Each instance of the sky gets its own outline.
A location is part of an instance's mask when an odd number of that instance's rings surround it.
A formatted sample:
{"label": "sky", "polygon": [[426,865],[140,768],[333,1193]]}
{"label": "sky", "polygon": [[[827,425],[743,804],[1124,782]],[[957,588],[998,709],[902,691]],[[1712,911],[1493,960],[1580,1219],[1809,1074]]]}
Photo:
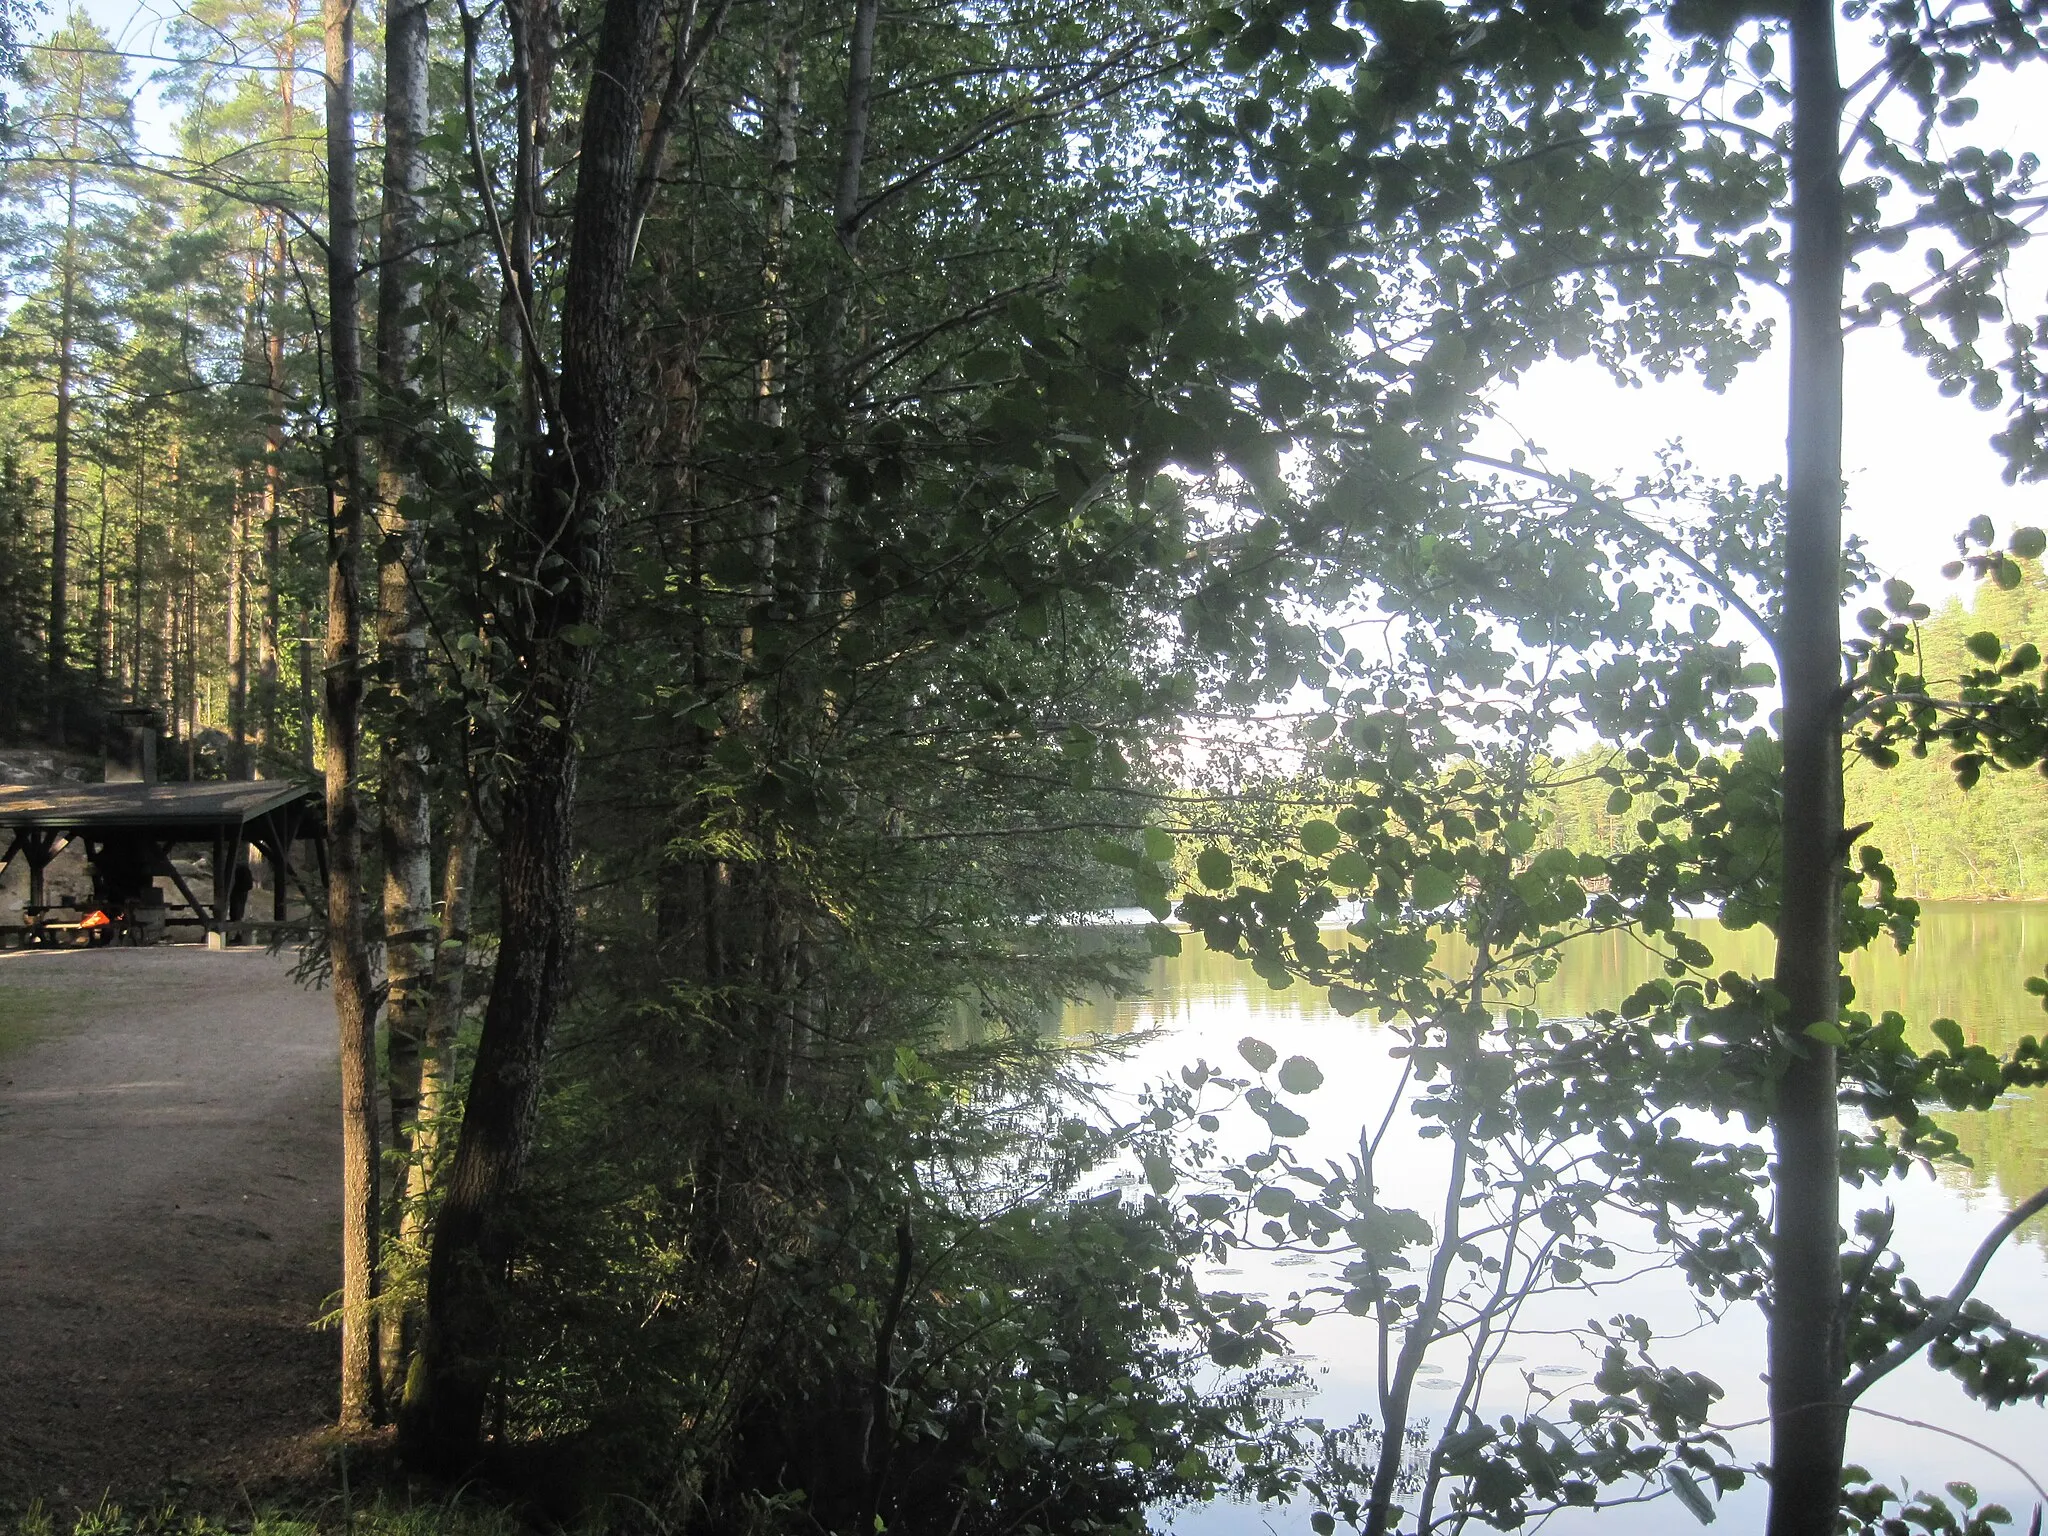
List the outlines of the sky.
{"label": "sky", "polygon": [[[1973,516],[1988,514],[2001,529],[2048,522],[2048,485],[2006,486],[1988,439],[2003,423],[2002,414],[1976,411],[1963,399],[1942,399],[1920,360],[1908,357],[1890,332],[1864,332],[1850,336],[1847,357],[1843,461],[1848,497],[1845,528],[1863,536],[1882,575],[1902,577],[1936,605],[1950,589],[1939,567],[1956,556],[1954,537]],[[1503,422],[1548,450],[1550,466],[1629,480],[1652,467],[1657,449],[1676,440],[1697,467],[1716,479],[1736,473],[1753,482],[1785,471],[1786,353],[1781,344],[1718,396],[1692,378],[1624,390],[1592,363],[1549,363],[1499,401]],[[2048,288],[2033,294],[2037,307],[2048,310]]]}
{"label": "sky", "polygon": [[[1852,333],[1847,344],[1843,463],[1847,489],[1846,530],[1863,536],[1882,575],[1903,577],[1935,605],[1956,586],[1942,579],[1940,567],[1956,556],[1954,537],[1974,515],[1989,515],[2002,532],[2024,524],[2048,525],[2048,485],[2006,486],[1988,440],[2004,418],[1940,396],[1921,362],[1906,355],[1893,331]],[[1657,449],[1678,440],[1695,466],[1716,479],[1736,473],[1753,482],[1784,473],[1787,391],[1784,319],[1780,308],[1774,350],[1717,397],[1693,378],[1622,390],[1594,362],[1551,363],[1499,400],[1503,420],[1550,452],[1550,467],[1629,479],[1653,467]],[[2037,67],[2017,77],[1989,71],[1975,82],[1979,118],[1953,135],[1958,142],[2048,152],[2048,98]],[[2022,251],[2014,264],[2007,300],[2020,316],[2048,315],[2048,250]],[[1843,28],[1843,76],[1854,80],[1869,55],[1848,27]],[[1853,299],[1874,274],[1851,274],[1847,291]]]}

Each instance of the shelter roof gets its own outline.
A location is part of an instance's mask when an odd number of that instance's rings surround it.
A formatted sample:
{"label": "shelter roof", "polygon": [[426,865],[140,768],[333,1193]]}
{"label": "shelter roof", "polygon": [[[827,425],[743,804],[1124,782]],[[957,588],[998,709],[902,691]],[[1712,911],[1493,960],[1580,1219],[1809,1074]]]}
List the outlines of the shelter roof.
{"label": "shelter roof", "polygon": [[134,829],[170,831],[240,825],[285,807],[315,800],[315,791],[288,779],[231,782],[158,784],[126,783],[41,786],[0,786],[0,828],[47,828],[72,833]]}

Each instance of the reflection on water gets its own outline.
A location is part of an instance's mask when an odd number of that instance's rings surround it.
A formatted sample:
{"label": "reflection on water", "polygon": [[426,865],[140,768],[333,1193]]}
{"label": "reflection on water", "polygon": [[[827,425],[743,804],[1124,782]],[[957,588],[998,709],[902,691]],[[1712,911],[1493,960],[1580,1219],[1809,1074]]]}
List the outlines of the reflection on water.
{"label": "reflection on water", "polygon": [[[2040,1000],[2024,991],[2023,982],[2048,964],[2048,903],[1928,903],[1914,949],[1901,956],[1887,941],[1849,959],[1858,1005],[1875,1013],[1894,1008],[1910,1020],[1909,1038],[1924,1048],[1935,1043],[1928,1027],[1935,1018],[1955,1018],[1969,1039],[2003,1055],[2025,1035],[2048,1031]],[[1195,1014],[1231,1006],[1251,1019],[1326,1020],[1337,1028],[1359,1027],[1330,1014],[1318,991],[1300,984],[1274,990],[1241,961],[1209,951],[1191,934],[1181,957],[1154,961],[1143,995],[1069,1003],[1058,1025],[1063,1036],[1084,1038],[1177,1027]],[[1944,1170],[1944,1180],[1971,1190],[1994,1191],[2010,1205],[2048,1184],[2048,1093],[2012,1096],[1989,1112],[1945,1117],[1974,1166]],[[1585,938],[1566,949],[1555,977],[1536,990],[1532,1002],[1552,1017],[1571,1017],[1614,1005],[1646,980],[1661,974],[1661,960],[1629,934],[1611,933]],[[1763,928],[1731,933],[1711,918],[1681,925],[1715,952],[1717,969],[1765,975],[1771,963],[1771,937]],[[2037,1221],[2024,1230],[2028,1238],[2048,1248],[2048,1234]]]}
{"label": "reflection on water", "polygon": [[[1144,994],[1072,1004],[1045,1026],[1075,1040],[1127,1037],[1129,1047],[1103,1069],[1111,1090],[1130,1095],[1201,1056],[1234,1067],[1236,1038],[1254,1032],[1283,1054],[1300,1050],[1322,1062],[1328,1086],[1305,1107],[1314,1136],[1298,1144],[1312,1157],[1340,1154],[1361,1114],[1374,1115],[1398,1076],[1378,1026],[1334,1014],[1314,987],[1271,988],[1244,963],[1211,953],[1191,936],[1181,957],[1153,962]],[[2048,904],[1931,905],[1914,952],[1859,954],[1849,964],[1861,1007],[1905,1013],[1917,1043],[1931,1043],[1930,1021],[1952,1016],[1971,1039],[2002,1052],[2048,1024],[2023,982],[2048,960]],[[1668,1272],[1621,1278],[1599,1296],[1562,1292],[1536,1302],[1516,1343],[1527,1351],[1491,1385],[1488,1412],[1515,1408],[1514,1394],[1582,1391],[1591,1363],[1568,1334],[1590,1315],[1624,1308],[1652,1319],[1664,1364],[1707,1373],[1727,1391],[1718,1411],[1739,1461],[1762,1457],[1764,1320],[1754,1307],[1735,1307],[1710,1327],[1698,1327],[1689,1291]],[[2048,1411],[2029,1405],[1993,1414],[1966,1398],[1957,1383],[1916,1361],[1875,1387],[1851,1427],[1851,1459],[1922,1488],[1964,1477],[2026,1517],[2035,1496],[2014,1461],[2048,1481]],[[2048,1183],[2048,1092],[1949,1120],[1976,1166],[1946,1170],[1938,1184],[1922,1175],[1849,1197],[1846,1212],[1881,1199],[1898,1203],[1897,1247],[1910,1274],[1942,1287],[2004,1206]],[[1367,1320],[1334,1314],[1304,1326],[1293,1341],[1314,1369],[1302,1408],[1335,1424],[1375,1412],[1377,1339]],[[1557,974],[1529,1000],[1552,1017],[1580,1015],[1615,1003],[1660,971],[1662,961],[1626,935],[1605,935],[1568,949]],[[1977,1295],[2025,1327],[2048,1327],[2048,1218],[2039,1218],[1993,1262]],[[1258,1531],[1308,1536],[1307,1508],[1218,1504],[1173,1513],[1165,1525],[1177,1536],[1235,1536]],[[1237,1251],[1204,1282],[1278,1299],[1324,1278],[1318,1257]],[[1693,1525],[1663,1502],[1593,1513],[1572,1510],[1544,1527],[1553,1536],[1649,1536]],[[1432,1154],[1396,1120],[1385,1164],[1391,1204],[1427,1199]],[[1769,934],[1725,932],[1714,919],[1685,925],[1716,953],[1716,969],[1769,970]],[[1732,1529],[1760,1528],[1764,1487],[1755,1480],[1720,1504]],[[1446,1373],[1427,1371],[1417,1386],[1422,1415],[1430,1416]]]}

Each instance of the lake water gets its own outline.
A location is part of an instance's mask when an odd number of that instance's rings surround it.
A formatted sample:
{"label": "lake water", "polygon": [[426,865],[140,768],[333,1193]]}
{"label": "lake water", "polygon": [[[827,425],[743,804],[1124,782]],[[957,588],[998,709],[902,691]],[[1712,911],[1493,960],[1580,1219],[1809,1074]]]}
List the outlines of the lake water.
{"label": "lake water", "polygon": [[[1248,1034],[1318,1061],[1327,1078],[1319,1092],[1296,1102],[1313,1125],[1304,1150],[1331,1156],[1355,1147],[1362,1119],[1377,1120],[1399,1074],[1383,1027],[1334,1013],[1312,987],[1270,988],[1243,963],[1205,951],[1191,935],[1183,956],[1154,962],[1144,995],[1069,1006],[1060,1029],[1071,1038],[1127,1037],[1125,1050],[1098,1074],[1120,1099],[1198,1059],[1240,1069],[1236,1041]],[[1997,1051],[2048,1029],[2048,1016],[2021,984],[2048,964],[2048,903],[1930,904],[1914,951],[1860,954],[1849,965],[1861,1006],[1904,1012],[1925,1045],[1932,1019],[1954,1017],[1971,1039]],[[2028,1405],[1991,1414],[1965,1397],[1958,1385],[1916,1362],[1871,1389],[1851,1423],[1850,1458],[1890,1483],[1932,1488],[1960,1478],[2013,1510],[2021,1531],[2048,1478],[2048,1411]],[[1872,1190],[1845,1190],[1844,1215],[1889,1197],[1898,1209],[1895,1246],[1925,1290],[1944,1293],[1984,1233],[2013,1204],[2048,1183],[2048,1093],[2012,1097],[1985,1114],[1946,1117],[1974,1164]],[[1574,1292],[1526,1320],[1536,1328],[1568,1327],[1625,1310],[1644,1315],[1674,1336],[1656,1349],[1661,1362],[1704,1372],[1725,1389],[1716,1422],[1738,1424],[1764,1412],[1762,1319],[1747,1306],[1702,1329],[1682,1284],[1655,1273],[1590,1297]],[[1299,1409],[1338,1425],[1373,1410],[1375,1333],[1369,1321],[1336,1315],[1295,1331],[1313,1394]],[[1657,960],[1624,934],[1583,941],[1532,1001],[1552,1017],[1574,1017],[1617,1001],[1660,969]],[[2022,1326],[2048,1331],[2048,1212],[2011,1238],[1976,1293]],[[1521,1357],[1480,1403],[1484,1413],[1523,1403],[1530,1382],[1560,1391],[1590,1360],[1569,1338],[1534,1336],[1508,1346]],[[1418,1141],[1397,1123],[1379,1162],[1383,1201],[1431,1209],[1438,1144]],[[1308,1531],[1308,1509],[1215,1506],[1174,1514],[1171,1528],[1188,1536]],[[1208,1276],[1217,1287],[1281,1297],[1317,1282],[1319,1259],[1246,1255]],[[1689,1529],[1694,1521],[1673,1499],[1644,1506],[1557,1517],[1550,1529],[1621,1533]],[[1731,934],[1710,918],[1688,928],[1715,951],[1719,969],[1768,972],[1769,936],[1759,930]],[[1721,1518],[1742,1529],[1760,1524],[1763,1490],[1756,1482],[1722,1502]],[[1415,1412],[1428,1416],[1433,1386],[1447,1402],[1456,1364],[1424,1376]],[[1741,1456],[1761,1456],[1760,1431],[1731,1435]]]}

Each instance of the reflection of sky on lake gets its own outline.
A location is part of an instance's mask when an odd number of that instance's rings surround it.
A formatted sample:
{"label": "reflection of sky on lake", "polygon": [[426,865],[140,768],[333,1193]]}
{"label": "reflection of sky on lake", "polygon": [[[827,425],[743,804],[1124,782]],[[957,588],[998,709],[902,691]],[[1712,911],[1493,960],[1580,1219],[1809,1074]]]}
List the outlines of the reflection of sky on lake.
{"label": "reflection of sky on lake", "polygon": [[[1065,1034],[1137,1036],[1099,1075],[1121,1096],[1199,1059],[1238,1070],[1237,1040],[1254,1033],[1281,1053],[1312,1056],[1327,1074],[1324,1087],[1296,1103],[1313,1125],[1305,1150],[1339,1158],[1356,1145],[1362,1121],[1376,1127],[1400,1074],[1382,1028],[1334,1014],[1312,988],[1271,989],[1242,963],[1204,951],[1191,935],[1183,957],[1154,963],[1148,995],[1072,1006],[1061,1024]],[[2048,960],[2048,905],[1931,907],[1915,953],[1858,956],[1851,964],[1862,1006],[1905,1011],[1921,1041],[1932,1017],[1955,1016],[1972,1038],[2002,1048],[2048,1023],[2020,983]],[[1576,1341],[1553,1332],[1626,1310],[1646,1316],[1659,1330],[1659,1362],[1705,1373],[1725,1390],[1716,1420],[1734,1424],[1764,1412],[1762,1318],[1749,1306],[1703,1328],[1685,1286],[1659,1272],[1590,1295],[1575,1291],[1533,1300],[1508,1354],[1526,1357],[1497,1371],[1480,1405],[1482,1415],[1524,1406],[1530,1387],[1563,1392],[1593,1362]],[[1924,1289],[1943,1293],[1986,1230],[2014,1200],[2048,1182],[2048,1093],[1952,1122],[1978,1166],[1845,1195],[1845,1213],[1891,1198],[1898,1210],[1896,1247]],[[2035,1497],[2016,1473],[1982,1450],[1939,1433],[1857,1413],[1851,1425],[1850,1458],[1888,1482],[1934,1487],[1960,1477],[2014,1510],[2021,1531]],[[2037,1480],[2048,1483],[2048,1411],[2028,1406],[1991,1414],[1967,1399],[1958,1385],[1917,1362],[1895,1373],[1863,1398],[1865,1407],[1961,1432],[2024,1464]],[[1334,1315],[1301,1329],[1298,1346],[1317,1392],[1300,1410],[1340,1424],[1374,1408],[1376,1331],[1370,1320]],[[1548,1012],[1564,1017],[1615,1001],[1656,970],[1656,960],[1623,935],[1584,944],[1534,1000]],[[2048,1328],[2048,1214],[2002,1251],[1977,1294],[2023,1327]],[[1437,1226],[1443,1144],[1415,1139],[1412,1116],[1397,1114],[1379,1158],[1383,1200],[1416,1205]],[[1211,1285],[1283,1299],[1336,1267],[1296,1256],[1241,1255]],[[1255,1531],[1306,1532],[1308,1511],[1217,1507],[1178,1514],[1172,1528],[1192,1536]],[[1670,1501],[1555,1519],[1549,1529],[1615,1533],[1692,1528],[1692,1518]],[[1724,967],[1761,970],[1769,959],[1766,933],[1725,933],[1710,919],[1691,926]],[[1415,1414],[1449,1405],[1462,1359],[1449,1353],[1417,1384]],[[1760,1523],[1763,1489],[1755,1482],[1723,1504],[1722,1517],[1744,1527]],[[1760,1456],[1763,1436],[1755,1430],[1733,1436],[1741,1456]],[[1241,1112],[1244,1134],[1236,1150],[1251,1150],[1257,1123]]]}

